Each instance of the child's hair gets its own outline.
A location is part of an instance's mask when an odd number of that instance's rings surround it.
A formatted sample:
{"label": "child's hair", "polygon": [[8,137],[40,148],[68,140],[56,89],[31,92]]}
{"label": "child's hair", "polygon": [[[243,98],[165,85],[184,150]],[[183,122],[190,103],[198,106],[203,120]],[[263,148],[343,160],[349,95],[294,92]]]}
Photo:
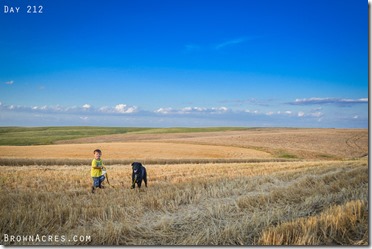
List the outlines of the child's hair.
{"label": "child's hair", "polygon": [[93,154],[95,154],[97,152],[101,154],[102,154],[101,150],[99,149],[95,149],[97,150],[94,150]]}

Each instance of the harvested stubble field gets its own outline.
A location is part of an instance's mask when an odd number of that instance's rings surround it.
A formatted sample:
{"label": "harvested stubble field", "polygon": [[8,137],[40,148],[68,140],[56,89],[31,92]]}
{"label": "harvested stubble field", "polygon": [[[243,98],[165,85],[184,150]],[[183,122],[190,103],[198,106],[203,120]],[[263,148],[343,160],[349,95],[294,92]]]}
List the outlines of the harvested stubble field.
{"label": "harvested stubble field", "polygon": [[[130,190],[131,165],[112,164],[107,166],[111,185],[105,184],[107,188],[97,190],[95,194],[90,193],[90,166],[48,165],[2,166],[0,178],[2,186],[0,194],[3,244],[28,245],[42,244],[81,245],[365,245],[369,244],[368,229],[368,160],[365,156],[368,152],[368,133],[364,130],[335,130],[334,137],[343,134],[343,138],[334,138],[334,141],[344,141],[326,151],[327,157],[320,156],[323,150],[315,148],[308,153],[301,153],[309,147],[300,134],[298,144],[303,143],[300,152],[288,149],[293,145],[282,146],[279,152],[268,143],[264,146],[250,145],[247,140],[239,147],[239,139],[226,139],[232,136],[231,131],[223,132],[202,133],[197,136],[190,134],[134,135],[137,139],[128,140],[129,135],[123,140],[114,143],[155,143],[171,147],[175,145],[203,145],[199,150],[200,158],[207,158],[204,153],[208,140],[214,138],[211,148],[217,148],[225,138],[224,146],[244,150],[244,156],[256,154],[255,146],[265,155],[272,152],[267,160],[276,159],[279,153],[297,156],[297,160],[287,161],[246,163],[152,164],[147,165],[149,188]],[[48,235],[59,236],[59,241],[40,241],[26,242],[8,241],[11,235],[37,236]],[[351,152],[341,156],[335,148],[344,146],[348,146]],[[313,133],[317,138],[324,137],[323,129]],[[84,140],[74,145],[87,146],[89,141]],[[240,154],[230,154],[231,159],[242,158]],[[110,155],[106,147],[104,159]],[[92,151],[100,144],[91,144]],[[76,236],[87,239],[75,241]],[[116,140],[123,135],[112,135]],[[348,144],[357,144],[353,150]],[[240,130],[236,136],[244,136]],[[299,132],[295,129],[286,131]],[[87,157],[92,156],[89,150]],[[105,143],[110,144],[107,137]],[[167,157],[174,152],[162,156]],[[350,137],[355,139],[350,143]],[[40,155],[47,155],[45,151]]]}

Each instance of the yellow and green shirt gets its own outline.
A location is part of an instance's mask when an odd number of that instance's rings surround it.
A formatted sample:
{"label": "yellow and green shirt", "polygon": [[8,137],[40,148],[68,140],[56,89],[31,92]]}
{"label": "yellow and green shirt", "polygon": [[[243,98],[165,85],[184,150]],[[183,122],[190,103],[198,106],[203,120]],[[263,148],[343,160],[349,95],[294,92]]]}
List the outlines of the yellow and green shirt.
{"label": "yellow and green shirt", "polygon": [[96,167],[104,166],[102,159],[98,160],[94,159],[92,160],[91,177],[100,177],[102,174],[102,169],[97,169],[93,168]]}

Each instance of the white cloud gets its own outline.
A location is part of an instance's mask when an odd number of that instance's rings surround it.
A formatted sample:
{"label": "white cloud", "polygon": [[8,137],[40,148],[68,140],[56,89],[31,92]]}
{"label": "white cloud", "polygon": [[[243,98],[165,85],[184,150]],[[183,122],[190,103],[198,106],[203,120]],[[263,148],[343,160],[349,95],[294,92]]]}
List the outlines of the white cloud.
{"label": "white cloud", "polygon": [[219,111],[224,112],[226,112],[230,110],[226,107],[221,107],[220,106]]}
{"label": "white cloud", "polygon": [[0,105],[0,109],[16,112],[14,111],[23,112],[31,112],[54,113],[78,114],[86,114],[88,110],[92,114],[127,114],[134,113],[138,112],[138,108],[135,106],[130,106],[123,104],[119,104],[114,107],[110,107],[104,106],[99,108],[95,108],[89,104],[85,104],[82,106],[63,106],[59,105],[49,106],[45,105],[41,106],[30,106],[8,105]]}
{"label": "white cloud", "polygon": [[124,104],[119,104],[115,106],[115,110],[120,113],[126,113],[127,109],[126,107],[128,106]]}
{"label": "white cloud", "polygon": [[320,118],[324,116],[324,113],[320,112],[314,112],[306,113],[302,111],[299,111],[297,115],[299,117],[305,117]]}
{"label": "white cloud", "polygon": [[261,37],[256,36],[253,36],[249,37],[241,37],[234,39],[226,40],[222,42],[218,43],[210,44],[205,44],[201,45],[192,43],[189,43],[184,46],[185,50],[185,51],[190,52],[200,51],[217,50],[225,49],[227,47],[235,46],[242,43],[260,38]]}
{"label": "white cloud", "polygon": [[309,116],[315,117],[319,117],[318,118],[323,116],[324,114],[321,112],[316,112],[314,113],[310,113]]}
{"label": "white cloud", "polygon": [[189,106],[181,108],[164,107],[151,111],[144,111],[140,110],[135,106],[131,106],[122,103],[114,106],[104,106],[96,108],[89,104],[85,104],[81,106],[60,106],[62,105],[49,106],[45,105],[41,106],[33,106],[3,105],[5,104],[0,105],[0,109],[15,112],[29,112],[49,114],[57,113],[80,115],[84,118],[89,112],[89,115],[113,115],[118,116],[122,115],[137,114],[136,116],[157,114],[164,115],[176,115],[179,117],[201,116],[209,117],[212,115],[219,115],[217,116],[228,115],[241,116],[246,113],[252,115],[256,118],[265,117],[263,116],[274,118],[294,117],[305,118],[303,117],[312,118],[321,118],[325,115],[323,112],[312,110],[307,112],[303,111],[294,112],[290,110],[283,111],[273,110],[267,110],[263,111],[259,110],[234,110],[224,106],[216,107],[211,107]]}
{"label": "white cloud", "polygon": [[155,113],[164,114],[168,114],[173,112],[173,109],[171,108],[160,108],[154,111]]}
{"label": "white cloud", "polygon": [[170,108],[160,108],[154,111],[154,113],[165,114],[220,114],[225,113],[231,111],[226,107],[219,107],[215,108],[215,107],[210,108],[202,107],[186,107],[178,109]]}
{"label": "white cloud", "polygon": [[124,113],[122,114],[129,113],[133,113],[137,111],[137,107],[133,106],[129,107],[125,104],[119,104],[115,106],[115,111],[118,113]]}
{"label": "white cloud", "polygon": [[110,113],[111,111],[110,112],[111,108],[107,106],[102,106],[104,107],[100,107],[98,110],[99,112],[106,113]]}
{"label": "white cloud", "polygon": [[257,110],[251,111],[253,110],[246,110],[243,112],[255,114],[259,114],[260,112]]}
{"label": "white cloud", "polygon": [[50,110],[57,112],[66,112],[70,110],[75,109],[74,107],[66,107],[68,108],[64,107],[63,107],[59,105],[55,105],[57,106],[52,106],[48,107],[50,108]]}
{"label": "white cloud", "polygon": [[262,112],[258,110],[246,110],[243,112],[247,113],[261,115],[259,114],[264,115],[270,116],[277,115],[286,115],[286,116],[294,114],[291,112],[293,111],[277,111],[271,110],[264,112]]}
{"label": "white cloud", "polygon": [[101,113],[112,114],[127,114],[136,113],[139,111],[137,107],[135,106],[129,106],[125,104],[117,104],[116,106],[112,108],[113,107],[104,106],[99,108],[97,111]]}
{"label": "white cloud", "polygon": [[[0,112],[2,116],[1,124],[5,125],[4,116],[10,120],[15,117],[20,120],[24,117],[28,117],[39,115],[44,119],[35,122],[39,124],[46,120],[60,120],[64,119],[93,123],[101,122],[102,126],[106,122],[117,125],[123,122],[133,122],[128,124],[139,124],[140,120],[142,126],[149,124],[158,125],[167,123],[167,127],[171,124],[182,126],[197,126],[218,125],[222,126],[226,125],[263,126],[285,126],[292,125],[322,127],[326,126],[333,127],[355,127],[353,126],[365,127],[368,122],[365,111],[357,109],[351,113],[339,112],[336,118],[333,109],[331,113],[325,108],[311,108],[300,110],[278,110],[277,107],[247,110],[231,109],[225,106],[215,107],[188,106],[179,108],[167,107],[159,108],[155,110],[141,110],[136,107],[121,103],[113,106],[107,106],[95,107],[90,104],[86,104],[78,106],[44,105],[27,106],[13,105],[9,105],[0,102]],[[105,118],[96,118],[98,115]],[[13,124],[10,121],[6,124]]]}
{"label": "white cloud", "polygon": [[[49,108],[45,105],[43,106],[35,106],[31,107],[31,109],[36,111],[39,110],[46,110]],[[25,108],[27,108],[26,106]]]}
{"label": "white cloud", "polygon": [[228,111],[228,108],[224,107],[213,108],[197,107],[186,107],[182,109],[181,109],[180,113],[224,113]]}
{"label": "white cloud", "polygon": [[224,48],[228,46],[230,46],[242,43],[246,41],[248,39],[244,38],[236,38],[238,39],[234,39],[223,42],[216,45],[215,48],[217,50]]}
{"label": "white cloud", "polygon": [[316,97],[312,98],[297,99],[293,102],[289,102],[288,104],[295,105],[311,105],[320,104],[318,105],[325,104],[355,104],[368,103],[368,98],[351,99],[341,98],[317,98]]}
{"label": "white cloud", "polygon": [[13,85],[14,83],[14,81],[12,80],[10,81],[5,82],[5,84],[9,85]]}

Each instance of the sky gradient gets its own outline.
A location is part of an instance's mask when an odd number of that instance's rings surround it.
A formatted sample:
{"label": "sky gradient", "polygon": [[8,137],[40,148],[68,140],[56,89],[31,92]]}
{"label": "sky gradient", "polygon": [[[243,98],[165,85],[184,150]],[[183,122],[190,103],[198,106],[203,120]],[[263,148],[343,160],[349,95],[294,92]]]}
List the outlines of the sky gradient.
{"label": "sky gradient", "polygon": [[[368,2],[351,0],[340,1],[306,0],[261,1],[257,0],[184,1],[116,0],[106,1],[38,0],[4,0],[1,5],[0,20],[0,126],[32,126],[77,125],[160,127],[251,126],[263,126],[361,128],[368,128]],[[27,14],[27,5],[43,6],[43,14]],[[20,13],[5,13],[5,6],[20,6]]]}

